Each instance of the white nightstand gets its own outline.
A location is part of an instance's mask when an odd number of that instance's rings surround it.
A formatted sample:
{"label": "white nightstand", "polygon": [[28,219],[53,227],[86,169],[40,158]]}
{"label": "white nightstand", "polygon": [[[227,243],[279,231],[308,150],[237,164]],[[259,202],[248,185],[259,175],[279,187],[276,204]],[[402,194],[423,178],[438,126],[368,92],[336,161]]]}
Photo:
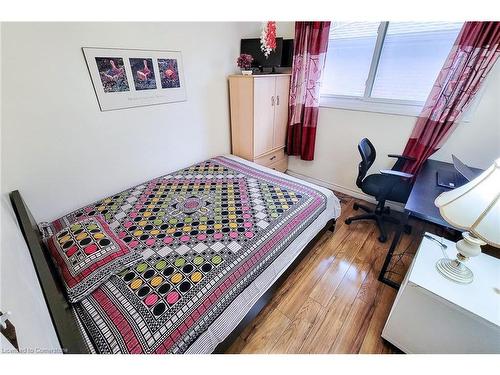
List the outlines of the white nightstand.
{"label": "white nightstand", "polygon": [[[436,261],[444,256],[440,246],[431,240],[424,237],[398,293],[381,336],[406,353],[500,353],[500,260],[484,254],[471,258],[467,265],[474,272],[474,282],[465,286],[448,280],[439,274],[435,266]],[[456,254],[455,243],[433,235],[432,236],[446,244],[448,257],[454,258]]]}

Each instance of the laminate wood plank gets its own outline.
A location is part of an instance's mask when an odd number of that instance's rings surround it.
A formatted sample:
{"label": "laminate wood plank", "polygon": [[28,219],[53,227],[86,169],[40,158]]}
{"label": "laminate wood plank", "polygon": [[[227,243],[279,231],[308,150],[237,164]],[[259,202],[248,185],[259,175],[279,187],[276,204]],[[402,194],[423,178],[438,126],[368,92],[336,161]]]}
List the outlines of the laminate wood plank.
{"label": "laminate wood plank", "polygon": [[399,244],[390,262],[386,276],[387,277],[397,283],[401,283],[408,268],[419,245],[424,232],[425,222],[418,220],[412,221],[412,235],[405,235],[401,237]]}
{"label": "laminate wood plank", "polygon": [[[300,285],[299,279],[307,275],[307,270],[314,269],[319,266],[323,266],[327,263],[332,262],[340,244],[345,241],[347,236],[352,232],[342,219],[338,218],[334,234],[327,231],[317,243],[314,250],[313,248],[307,257],[295,269],[277,293],[276,296],[284,297],[289,290],[296,288],[297,285]],[[344,215],[354,212],[351,205],[350,207],[346,207],[343,212]]]}
{"label": "laminate wood plank", "polygon": [[323,318],[312,325],[308,335],[299,349],[299,353],[327,353],[335,340],[349,312],[351,306],[356,296],[360,284],[358,271],[350,267],[338,288],[337,292]]}
{"label": "laminate wood plank", "polygon": [[275,309],[267,315],[266,318],[259,322],[245,339],[246,344],[241,351],[241,353],[269,353],[276,342],[290,324],[291,322],[288,318],[277,309]]}
{"label": "laminate wood plank", "polygon": [[252,334],[262,326],[267,319],[274,319],[269,317],[275,309],[272,303],[266,305],[256,318],[255,318],[251,324],[247,325],[238,338],[230,347],[227,352],[235,353],[239,353],[243,352],[243,349],[248,343]]}
{"label": "laminate wood plank", "polygon": [[310,266],[307,271],[293,279],[289,282],[294,282],[293,280],[295,279],[295,283],[293,288],[289,288],[283,296],[283,299],[277,304],[276,308],[280,309],[287,317],[292,318],[296,315],[301,306],[302,305],[296,302],[309,296],[310,292],[316,283],[326,271],[333,260],[329,258],[323,259],[315,258]]}
{"label": "laminate wood plank", "polygon": [[240,336],[238,336],[228,349],[226,351],[224,354],[240,354],[244,349],[244,348],[247,344],[247,342]]}
{"label": "laminate wood plank", "polygon": [[370,353],[374,354],[389,353],[394,352],[394,348],[382,339],[381,336],[382,331],[397,293],[394,289],[386,285],[382,285],[381,288],[380,298],[376,302],[375,308],[370,320],[370,322],[361,346],[358,352],[362,354],[366,354]]}
{"label": "laminate wood plank", "polygon": [[[243,331],[241,332],[240,337],[246,342],[251,335],[254,330],[261,326],[268,319],[272,312],[276,310],[276,302],[274,298],[267,304],[253,321],[251,324],[247,325]],[[273,320],[273,317],[269,318]]]}
{"label": "laminate wood plank", "polygon": [[385,256],[383,252],[383,247],[373,235],[365,244],[366,249],[371,249],[370,254],[364,259],[360,261],[366,269],[369,267],[369,271],[364,280],[352,305],[347,318],[329,352],[332,353],[355,353],[359,352],[365,337],[377,304],[382,288],[385,285],[378,281],[378,275],[382,266]]}
{"label": "laminate wood plank", "polygon": [[303,353],[328,353],[342,327],[348,315],[352,305],[365,278],[371,267],[369,260],[371,259],[371,240],[367,246],[362,246],[357,255],[338,286],[329,302],[328,310],[324,318],[312,327],[300,350]]}
{"label": "laminate wood plank", "polygon": [[368,303],[356,298],[352,305],[346,320],[343,325],[332,346],[329,351],[329,353],[358,353],[361,347],[367,332],[375,307],[374,303]]}
{"label": "laminate wood plank", "polygon": [[270,352],[273,353],[298,353],[301,344],[309,332],[311,326],[315,323],[318,318],[324,314],[325,310],[319,303],[309,298],[304,303],[291,323],[279,339]]}
{"label": "laminate wood plank", "polygon": [[[342,244],[334,260],[310,293],[310,297],[318,302],[324,307],[328,306],[333,296],[335,291],[361,248],[367,239],[373,232],[368,230],[368,223],[359,222],[351,225],[356,226],[352,228],[356,230],[351,231],[346,239]],[[359,230],[359,227],[366,227],[366,230]]]}
{"label": "laminate wood plank", "polygon": [[339,220],[334,234],[329,233],[325,240],[322,239],[313,252],[312,250],[309,256],[303,260],[304,266],[296,269],[283,284],[278,293],[280,300],[277,306],[282,312],[290,318],[293,318],[300,308],[296,301],[307,297],[314,286],[335,259],[336,254],[340,249],[339,245],[345,241],[352,232],[344,222]]}
{"label": "laminate wood plank", "polygon": [[378,279],[379,274],[384,260],[385,254],[384,257],[379,257],[374,261],[373,265],[360,288],[356,297],[358,299],[368,304],[374,303],[378,298],[381,292],[381,288],[384,284],[381,283]]}
{"label": "laminate wood plank", "polygon": [[[325,247],[328,247],[327,243],[332,236],[332,232],[326,232],[318,242],[316,248],[311,250],[307,257],[301,262],[289,276],[285,282],[278,288],[271,303],[274,303],[274,308],[279,304],[283,304],[285,300],[292,298],[289,293],[296,295],[301,293],[297,291],[302,279],[307,278],[311,270],[314,269],[319,272],[317,268],[318,264],[321,266],[321,259]],[[290,314],[289,318],[293,318],[293,314]]]}
{"label": "laminate wood plank", "polygon": [[360,289],[356,298],[361,300],[366,303],[370,304],[376,300],[381,291],[381,287],[384,285],[378,279],[379,274],[385,260],[386,255],[387,251],[387,243],[381,243],[374,237],[371,242],[373,244],[372,249],[372,256],[371,260],[372,266]]}

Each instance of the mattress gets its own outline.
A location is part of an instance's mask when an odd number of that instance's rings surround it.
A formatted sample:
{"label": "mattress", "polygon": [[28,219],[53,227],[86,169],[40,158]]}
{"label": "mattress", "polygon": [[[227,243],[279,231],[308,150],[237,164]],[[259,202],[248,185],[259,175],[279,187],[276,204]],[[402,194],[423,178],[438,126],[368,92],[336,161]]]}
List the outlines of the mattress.
{"label": "mattress", "polygon": [[209,353],[230,334],[255,303],[286,269],[328,221],[340,214],[339,200],[330,191],[233,156],[226,156],[211,159],[158,178],[99,201],[56,220],[52,224],[56,230],[85,216],[101,215],[124,242],[144,256],[142,261],[112,277],[74,307],[82,333],[98,353]]}

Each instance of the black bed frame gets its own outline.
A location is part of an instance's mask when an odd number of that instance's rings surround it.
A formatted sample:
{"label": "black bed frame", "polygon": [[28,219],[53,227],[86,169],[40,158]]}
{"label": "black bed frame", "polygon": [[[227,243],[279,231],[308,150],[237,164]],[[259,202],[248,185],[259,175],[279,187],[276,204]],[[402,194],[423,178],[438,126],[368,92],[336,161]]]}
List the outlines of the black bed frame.
{"label": "black bed frame", "polygon": [[[28,247],[47,306],[53,324],[60,344],[64,353],[89,353],[88,348],[81,334],[74,316],[65,294],[60,277],[51,260],[40,233],[37,224],[18,190],[10,192],[10,199],[23,235]],[[216,347],[214,353],[224,353],[248,324],[252,321],[271,299],[275,291],[284,281],[298,264],[327,230],[334,231],[336,221],[332,219],[325,226],[306,246],[295,260],[287,269],[270,287],[259,299],[228,337]]]}

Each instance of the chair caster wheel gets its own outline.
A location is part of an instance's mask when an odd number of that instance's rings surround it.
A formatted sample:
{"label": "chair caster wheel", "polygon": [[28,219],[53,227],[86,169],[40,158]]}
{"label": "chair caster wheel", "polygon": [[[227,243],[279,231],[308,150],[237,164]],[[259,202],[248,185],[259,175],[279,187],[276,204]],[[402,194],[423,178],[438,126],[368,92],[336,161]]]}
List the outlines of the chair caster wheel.
{"label": "chair caster wheel", "polygon": [[379,242],[384,243],[387,241],[387,237],[382,235],[378,237]]}
{"label": "chair caster wheel", "polygon": [[410,225],[406,224],[404,227],[404,232],[409,235],[412,233],[412,227]]}
{"label": "chair caster wheel", "polygon": [[353,207],[354,210],[358,210],[359,208],[359,206],[356,202],[355,204],[354,202]]}
{"label": "chair caster wheel", "polygon": [[345,224],[350,225],[352,222],[352,220],[350,219],[346,219],[345,222]]}

